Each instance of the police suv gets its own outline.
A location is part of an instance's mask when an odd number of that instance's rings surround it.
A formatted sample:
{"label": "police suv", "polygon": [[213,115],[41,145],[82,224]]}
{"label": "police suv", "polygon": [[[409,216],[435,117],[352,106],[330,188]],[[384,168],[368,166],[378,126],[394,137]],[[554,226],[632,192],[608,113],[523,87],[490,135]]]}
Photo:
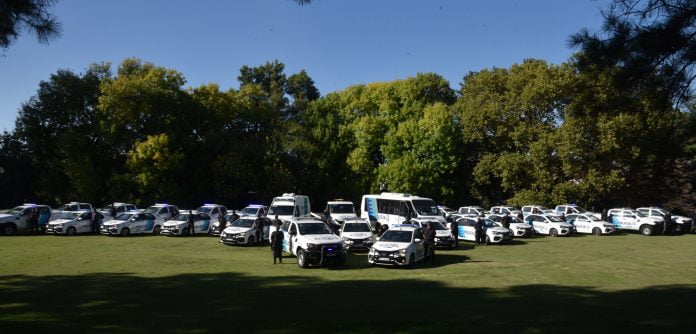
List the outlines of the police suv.
{"label": "police suv", "polygon": [[[516,216],[508,216],[511,218],[510,229],[514,237],[527,237],[532,235],[532,226],[520,219]],[[490,214],[487,218],[495,222],[501,224],[498,226],[502,226],[503,215],[495,214]]]}
{"label": "police suv", "polygon": [[70,202],[60,206],[58,209],[52,211],[52,215],[51,219],[58,219],[59,216],[61,216],[61,213],[67,212],[92,211],[92,206],[90,203]]}
{"label": "police suv", "polygon": [[282,250],[298,257],[298,267],[305,268],[311,265],[322,265],[330,263],[341,266],[345,263],[346,255],[346,251],[343,239],[332,233],[324,222],[313,217],[296,217],[291,220],[283,221],[282,230],[284,237]]}
{"label": "police suv", "polygon": [[608,218],[615,227],[616,229],[638,231],[643,235],[648,236],[655,234],[662,233],[664,228],[664,220],[660,217],[651,217],[630,208],[616,208],[608,210]]}
{"label": "police suv", "polygon": [[51,217],[51,208],[46,205],[39,205],[31,203],[27,203],[16,207],[4,213],[0,213],[0,233],[6,235],[13,235],[16,233],[25,233],[31,231],[29,219],[30,213],[35,210],[39,215],[38,224],[39,229],[41,230],[45,229]]}
{"label": "police suv", "polygon": [[481,207],[479,206],[466,206],[458,208],[458,212],[459,214],[465,216],[463,215],[474,216],[485,216],[487,212]]}
{"label": "police suv", "polygon": [[567,204],[563,205],[559,205],[555,207],[555,211],[556,215],[564,215],[566,216],[570,214],[586,214],[594,216],[597,218],[601,219],[601,214],[596,212],[587,211],[587,210],[577,205],[573,204]]}
{"label": "police suv", "polygon": [[92,233],[92,224],[91,217],[92,213],[88,211],[69,212],[65,211],[60,213],[55,216],[55,219],[49,222],[46,232],[50,234],[55,234],[74,235],[80,233]]}
{"label": "police suv", "polygon": [[458,238],[461,240],[472,241],[476,242],[475,226],[478,219],[484,219],[484,226],[485,244],[510,242],[513,238],[513,234],[510,229],[500,226],[490,219],[486,218],[472,217],[465,217],[458,220]]}
{"label": "police suv", "polygon": [[566,218],[566,222],[573,225],[575,228],[575,232],[582,233],[586,233],[595,235],[612,234],[615,230],[614,225],[608,222],[603,221],[595,216],[588,214],[569,214]]}
{"label": "police suv", "polygon": [[257,204],[251,204],[241,210],[236,212],[236,214],[240,216],[256,216],[263,217],[267,216],[268,207],[263,205]]}
{"label": "police suv", "polygon": [[[688,217],[676,215],[671,215],[671,220],[676,223],[679,233],[690,233],[694,228],[692,219]],[[653,207],[643,207],[635,210],[649,217],[655,217],[664,219],[664,217],[669,211],[663,208]]]}
{"label": "police suv", "polygon": [[126,237],[132,234],[160,234],[162,224],[165,220],[161,217],[158,217],[151,213],[147,212],[127,212],[119,215],[114,219],[103,223],[100,229],[100,233],[106,235],[118,235]]}
{"label": "police suv", "polygon": [[[228,245],[237,245],[254,244],[268,240],[269,240],[271,232],[275,231],[271,219],[266,217],[243,216],[231,223],[224,229],[220,235],[220,243]],[[261,240],[257,240],[255,224],[257,219],[260,219],[263,224],[263,231],[261,236]]]}
{"label": "police suv", "polygon": [[176,236],[189,235],[190,233],[188,225],[188,219],[191,214],[194,219],[194,234],[208,234],[211,226],[211,222],[213,219],[208,213],[193,211],[190,215],[187,210],[173,218],[167,221],[162,224],[161,234],[171,236]]}
{"label": "police suv", "polygon": [[363,219],[355,217],[354,218],[345,220],[340,230],[340,234],[339,235],[344,242],[346,249],[350,251],[357,250],[368,250],[374,244],[374,238],[370,223]]}
{"label": "police suv", "polygon": [[141,211],[142,213],[146,213],[154,215],[158,219],[164,221],[170,219],[174,216],[179,213],[178,207],[164,203],[157,203]]}
{"label": "police suv", "polygon": [[112,206],[116,212],[116,216],[122,213],[138,211],[137,206],[134,204],[116,202],[111,205],[108,205],[103,208],[96,210],[104,216],[104,220],[111,220],[116,217],[111,217],[111,212]]}
{"label": "police suv", "polygon": [[510,206],[494,206],[490,208],[489,213],[490,214],[494,214],[503,215],[507,213],[512,216],[517,216],[521,214],[520,210],[514,207]]}
{"label": "police suv", "polygon": [[424,260],[425,254],[422,229],[416,225],[408,224],[400,224],[398,225],[392,225],[378,240],[370,249],[368,253],[368,263],[375,265],[385,265],[412,266],[418,262]]}
{"label": "police suv", "polygon": [[525,206],[522,206],[521,211],[524,217],[525,217],[531,214],[546,215],[552,214],[553,215],[558,215],[554,210],[546,208],[546,207],[539,205],[529,205]]}
{"label": "police suv", "polygon": [[561,218],[557,216],[553,215],[543,215],[531,214],[525,217],[525,222],[531,225],[536,233],[548,235],[555,237],[558,236],[566,236],[570,234],[573,230],[573,226],[567,223]]}
{"label": "police suv", "polygon": [[337,232],[346,220],[351,219],[358,218],[353,203],[349,201],[345,201],[341,199],[337,199],[335,200],[327,202],[327,206],[324,212],[329,214],[325,218],[327,223],[331,224],[333,229]]}

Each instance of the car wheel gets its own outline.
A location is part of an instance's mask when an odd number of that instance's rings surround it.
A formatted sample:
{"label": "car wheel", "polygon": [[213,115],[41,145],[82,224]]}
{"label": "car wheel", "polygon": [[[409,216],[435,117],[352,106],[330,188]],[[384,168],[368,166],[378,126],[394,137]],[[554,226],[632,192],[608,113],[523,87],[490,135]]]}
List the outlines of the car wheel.
{"label": "car wheel", "polygon": [[602,233],[600,228],[596,227],[592,229],[592,231],[595,236],[600,236]]}
{"label": "car wheel", "polygon": [[66,235],[72,236],[76,234],[76,230],[75,227],[69,227],[66,231]]}
{"label": "car wheel", "polygon": [[304,250],[300,249],[297,254],[297,261],[298,267],[302,268],[306,268],[307,266],[306,259],[306,255]]}
{"label": "car wheel", "polygon": [[490,245],[491,243],[491,241],[490,236],[487,235],[485,239],[485,245]]}
{"label": "car wheel", "polygon": [[550,236],[554,237],[558,236],[558,232],[555,228],[551,228],[553,229],[550,229],[549,234]]}
{"label": "car wheel", "polygon": [[247,241],[247,244],[250,245],[255,244],[255,238],[254,236],[250,236]]}
{"label": "car wheel", "polygon": [[158,226],[155,226],[153,230],[153,234],[160,234],[161,232],[161,228],[158,224]]}
{"label": "car wheel", "polygon": [[14,235],[16,231],[16,227],[14,224],[11,223],[5,224],[2,229],[2,234],[7,235]]}
{"label": "car wheel", "polygon": [[642,225],[640,229],[641,234],[645,236],[649,236],[652,235],[653,231],[653,230],[652,226],[648,225]]}
{"label": "car wheel", "polygon": [[129,236],[130,234],[130,232],[129,228],[123,228],[120,233],[120,236],[125,237]]}

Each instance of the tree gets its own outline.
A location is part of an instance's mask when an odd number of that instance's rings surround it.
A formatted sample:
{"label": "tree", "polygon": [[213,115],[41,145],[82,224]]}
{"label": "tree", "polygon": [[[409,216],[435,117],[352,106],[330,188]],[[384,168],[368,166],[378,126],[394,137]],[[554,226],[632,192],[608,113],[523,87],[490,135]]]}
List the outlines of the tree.
{"label": "tree", "polygon": [[60,36],[61,29],[61,25],[53,15],[49,11],[55,4],[56,0],[5,0],[0,3],[0,49],[8,49],[13,42],[18,38],[20,34],[24,31],[34,34],[40,43],[46,44],[52,39]]}
{"label": "tree", "polygon": [[145,140],[136,142],[133,149],[128,154],[127,165],[128,171],[137,186],[140,200],[147,200],[154,201],[164,199],[172,199],[171,196],[176,196],[173,200],[182,200],[184,188],[178,186],[179,182],[175,182],[177,177],[181,177],[181,172],[184,167],[182,164],[184,158],[183,154],[172,147],[167,134],[160,134],[158,135],[148,136]]}

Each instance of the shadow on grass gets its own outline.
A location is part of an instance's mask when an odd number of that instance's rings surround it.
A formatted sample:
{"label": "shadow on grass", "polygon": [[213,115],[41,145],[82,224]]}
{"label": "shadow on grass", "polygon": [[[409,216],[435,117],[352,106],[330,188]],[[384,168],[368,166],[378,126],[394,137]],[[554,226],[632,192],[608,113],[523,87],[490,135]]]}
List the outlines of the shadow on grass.
{"label": "shadow on grass", "polygon": [[641,332],[687,332],[693,330],[693,310],[696,286],[659,286],[636,290],[605,292],[590,288],[547,285],[523,285],[502,289],[449,287],[439,282],[417,279],[343,280],[337,281],[308,276],[258,277],[235,273],[211,274],[187,274],[157,278],[147,278],[126,274],[103,273],[72,276],[0,276],[0,327],[4,333],[28,332],[73,333],[97,332],[110,333],[144,333],[148,332],[187,333],[239,332],[300,333],[324,331],[330,333],[365,332],[401,332],[418,333],[476,331],[545,333],[598,331]]}

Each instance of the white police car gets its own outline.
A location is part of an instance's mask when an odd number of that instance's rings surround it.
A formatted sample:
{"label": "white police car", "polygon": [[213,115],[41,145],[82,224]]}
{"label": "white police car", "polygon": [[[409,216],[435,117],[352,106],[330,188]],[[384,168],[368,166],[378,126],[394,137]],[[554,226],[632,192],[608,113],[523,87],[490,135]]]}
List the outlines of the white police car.
{"label": "white police car", "polygon": [[490,214],[494,214],[503,215],[507,213],[512,216],[518,216],[522,213],[521,212],[520,210],[514,207],[510,206],[494,206],[490,208],[489,213]]}
{"label": "white police car", "polygon": [[483,219],[484,226],[485,242],[487,245],[493,243],[503,243],[512,241],[513,237],[513,234],[511,230],[500,226],[490,219],[477,217],[465,217],[458,220],[458,239],[468,241],[476,242],[475,226],[478,219]]}
{"label": "white police car", "polygon": [[527,206],[522,206],[521,211],[523,216],[525,217],[531,214],[546,215],[559,215],[554,210],[544,207],[546,206],[536,205],[525,205]]}
{"label": "white police car", "polygon": [[454,238],[451,232],[450,228],[440,222],[436,221],[432,221],[427,223],[435,230],[435,247],[446,248],[451,249],[454,245]]}
{"label": "white police car", "polygon": [[614,225],[608,222],[603,221],[595,216],[588,214],[570,214],[566,216],[566,222],[573,225],[575,227],[575,231],[579,233],[590,233],[595,235],[612,234],[615,230]]}
{"label": "white police car", "polygon": [[51,220],[56,219],[60,217],[62,213],[67,212],[82,212],[87,211],[92,212],[92,205],[89,203],[74,202],[70,202],[62,205],[58,208],[52,211],[52,215]]}
{"label": "white police car", "polygon": [[60,235],[58,234],[71,235],[86,233],[91,233],[92,229],[91,212],[83,211],[78,211],[76,212],[63,212],[54,217],[56,218],[48,223],[46,232],[50,234]]}
{"label": "white police car", "polygon": [[340,235],[339,235],[344,242],[347,250],[368,250],[374,243],[374,237],[372,232],[371,225],[368,221],[356,217],[356,218],[345,220],[340,230]]}
{"label": "white police car", "polygon": [[298,267],[305,268],[311,265],[321,265],[330,263],[341,266],[345,263],[346,255],[346,251],[344,243],[342,239],[331,232],[325,223],[320,220],[313,217],[296,217],[289,221],[285,221],[282,226],[282,230],[284,237],[282,250],[298,257]]}
{"label": "white police car", "polygon": [[163,221],[163,218],[154,216],[154,214],[145,212],[128,212],[119,215],[114,219],[103,223],[100,229],[100,233],[106,235],[113,235],[128,236],[132,234],[160,234]]}
{"label": "white police car", "polygon": [[235,245],[254,244],[258,243],[256,232],[255,223],[259,219],[263,225],[263,232],[261,236],[261,242],[268,240],[271,232],[274,231],[272,224],[272,220],[266,217],[243,216],[229,224],[222,232],[220,235],[220,242],[229,245]]}
{"label": "white police car", "polygon": [[424,260],[425,254],[422,229],[416,225],[408,224],[401,224],[399,225],[392,225],[378,240],[370,249],[368,253],[368,263],[375,265],[385,265],[412,266],[419,262]]}
{"label": "white police car", "polygon": [[566,236],[570,234],[573,230],[573,226],[567,223],[561,218],[555,215],[545,215],[531,214],[525,217],[525,222],[532,226],[536,233],[548,235],[555,237],[558,236]]}
{"label": "white police car", "polygon": [[100,213],[104,216],[104,220],[111,220],[116,217],[111,217],[111,213],[112,207],[116,212],[116,216],[122,213],[138,211],[137,206],[134,204],[118,202],[115,202],[111,204],[97,210]]}
{"label": "white police car", "polygon": [[[679,233],[688,233],[692,231],[694,227],[693,224],[693,219],[684,216],[676,215],[672,215],[670,212],[672,222],[676,223]],[[663,208],[653,207],[643,207],[635,210],[649,217],[663,218],[664,222],[664,217],[669,211]]]}
{"label": "white police car", "polygon": [[46,205],[39,205],[31,203],[27,203],[16,207],[4,213],[0,213],[0,233],[6,235],[13,235],[16,233],[25,233],[31,231],[30,223],[28,219],[31,212],[35,211],[39,214],[38,224],[39,230],[44,230],[51,218],[51,208]]}
{"label": "white police car", "polygon": [[646,215],[630,208],[613,208],[608,211],[608,218],[615,228],[621,230],[626,230],[639,231],[642,235],[649,236],[655,234],[662,233],[664,228],[664,219],[660,217],[649,217]]}
{"label": "white police car", "polygon": [[[511,220],[509,229],[510,229],[514,237],[528,237],[533,235],[532,226],[520,219],[516,216],[510,216]],[[497,223],[502,227],[502,221],[503,215],[495,214],[490,214],[487,218]]]}
{"label": "white police car", "polygon": [[208,234],[211,226],[211,222],[213,219],[209,214],[195,211],[190,214],[186,211],[178,215],[162,224],[161,234],[171,236],[176,236],[189,235],[190,233],[188,225],[188,219],[191,214],[194,218],[194,234]]}
{"label": "white police car", "polygon": [[[226,222],[228,225],[234,221],[238,218],[242,216],[265,217],[269,208],[266,206],[255,204],[251,204],[239,211],[234,211],[230,212],[228,209],[226,216],[225,214]],[[221,231],[220,230],[220,224],[219,219],[215,219],[210,230],[210,235],[219,235]]]}
{"label": "white police car", "polygon": [[163,203],[157,203],[143,210],[142,209],[142,213],[152,214],[159,220],[165,221],[172,218],[172,217],[177,215],[180,212],[176,206]]}
{"label": "white police car", "polygon": [[487,212],[481,207],[479,206],[464,206],[459,208],[457,212],[461,215],[464,216],[485,216]]}
{"label": "white police car", "polygon": [[586,214],[594,216],[597,218],[601,219],[601,214],[596,212],[592,212],[585,209],[584,208],[574,204],[567,204],[563,205],[559,205],[555,207],[555,214],[559,216],[563,215],[566,216],[570,214]]}

